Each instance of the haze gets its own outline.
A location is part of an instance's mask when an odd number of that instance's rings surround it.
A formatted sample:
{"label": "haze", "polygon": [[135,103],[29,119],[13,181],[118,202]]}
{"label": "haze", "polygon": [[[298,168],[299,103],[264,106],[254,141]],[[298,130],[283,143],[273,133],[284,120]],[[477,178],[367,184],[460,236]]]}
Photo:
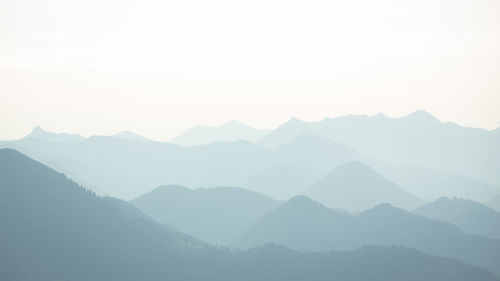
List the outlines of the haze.
{"label": "haze", "polygon": [[305,120],[316,120],[346,114],[373,114],[382,112],[390,116],[402,116],[423,108],[443,121],[454,121],[466,126],[494,129],[500,126],[500,3],[494,0],[462,1],[441,0],[407,1],[276,1],[155,1],[122,1],[2,0],[0,6],[0,139],[21,138],[37,125],[49,130],[82,133],[86,135],[115,133],[127,129],[158,140],[168,140],[197,124],[218,125],[234,118],[257,128],[275,127],[293,116]]}

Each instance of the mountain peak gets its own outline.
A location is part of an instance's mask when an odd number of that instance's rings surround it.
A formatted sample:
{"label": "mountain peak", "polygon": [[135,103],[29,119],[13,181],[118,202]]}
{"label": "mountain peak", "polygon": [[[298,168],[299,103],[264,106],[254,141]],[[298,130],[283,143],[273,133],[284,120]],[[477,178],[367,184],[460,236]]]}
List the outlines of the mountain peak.
{"label": "mountain peak", "polygon": [[386,202],[404,208],[413,209],[421,204],[421,200],[408,193],[397,185],[365,164],[360,162],[355,161],[343,164],[332,170],[309,189],[308,194],[313,200],[317,200],[329,207],[360,211],[365,210]]}
{"label": "mountain peak", "polygon": [[293,204],[306,204],[317,203],[308,197],[304,195],[299,195],[294,197],[288,200],[288,203]]}
{"label": "mountain peak", "polygon": [[122,131],[112,136],[130,140],[139,141],[149,141],[149,139],[147,138],[130,131],[127,130],[123,131]]}
{"label": "mountain peak", "polygon": [[306,122],[295,117],[292,117],[287,121],[284,123],[297,124],[303,123]]}
{"label": "mountain peak", "polygon": [[46,141],[60,142],[73,141],[79,141],[85,139],[81,135],[75,134],[59,133],[55,133],[47,131],[43,129],[39,126],[35,126],[32,130],[30,134],[29,134],[24,138],[34,138]]}
{"label": "mountain peak", "polygon": [[33,133],[44,132],[46,132],[40,127],[42,126],[35,126],[32,130],[31,132]]}
{"label": "mountain peak", "polygon": [[219,127],[219,128],[226,127],[242,127],[249,128],[249,126],[237,120],[230,120],[220,126]]}
{"label": "mountain peak", "polygon": [[451,199],[446,197],[442,197],[433,202],[430,202],[413,211],[416,213],[433,219],[451,223],[459,227],[465,232],[471,234],[475,234],[500,239],[500,213],[493,209],[480,203],[467,199],[455,198]]}
{"label": "mountain peak", "polygon": [[438,119],[428,112],[424,110],[418,110],[404,117],[405,118],[415,120],[435,121],[438,121]]}
{"label": "mountain peak", "polygon": [[236,120],[231,120],[217,127],[209,126],[197,126],[189,129],[180,135],[171,140],[172,143],[183,146],[198,146],[220,141],[229,142],[236,141],[241,139],[252,142],[262,137],[269,132],[269,130],[263,129],[256,129]]}

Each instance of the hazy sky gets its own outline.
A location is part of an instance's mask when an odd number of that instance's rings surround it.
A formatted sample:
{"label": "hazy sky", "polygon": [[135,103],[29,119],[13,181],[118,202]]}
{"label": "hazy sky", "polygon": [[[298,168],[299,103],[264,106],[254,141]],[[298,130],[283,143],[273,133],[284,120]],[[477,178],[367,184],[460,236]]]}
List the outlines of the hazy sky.
{"label": "hazy sky", "polygon": [[500,0],[429,0],[413,1],[391,0],[380,1],[366,0],[345,1],[289,0],[181,0],[98,0],[79,1],[61,0],[0,0],[0,139],[18,138],[28,133],[37,124],[48,130],[80,133],[85,135],[113,133],[127,129],[155,139],[167,140],[196,124],[218,125],[234,118],[256,127],[274,127],[293,116],[306,120],[319,120],[329,116],[384,113],[390,116],[403,116],[417,109],[427,110],[443,121],[453,121],[464,125],[492,129],[500,126]]}

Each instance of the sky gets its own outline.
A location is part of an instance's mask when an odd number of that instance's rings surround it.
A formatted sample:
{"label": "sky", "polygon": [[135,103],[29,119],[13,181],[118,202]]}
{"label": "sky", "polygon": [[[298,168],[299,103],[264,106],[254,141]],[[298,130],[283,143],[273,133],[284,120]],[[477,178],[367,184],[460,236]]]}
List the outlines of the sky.
{"label": "sky", "polygon": [[380,112],[393,117],[406,115],[418,109],[426,110],[442,121],[451,121],[466,126],[496,129],[500,124],[500,0],[424,0],[418,1],[384,0],[325,1],[321,0],[167,0],[119,0],[1,0],[0,5],[0,139],[16,139],[28,134],[35,125],[54,132],[80,133],[84,135],[109,134],[129,130],[157,140],[169,140],[194,125],[220,125],[234,118],[256,128],[274,128],[292,117],[310,121],[349,114],[376,114]]}

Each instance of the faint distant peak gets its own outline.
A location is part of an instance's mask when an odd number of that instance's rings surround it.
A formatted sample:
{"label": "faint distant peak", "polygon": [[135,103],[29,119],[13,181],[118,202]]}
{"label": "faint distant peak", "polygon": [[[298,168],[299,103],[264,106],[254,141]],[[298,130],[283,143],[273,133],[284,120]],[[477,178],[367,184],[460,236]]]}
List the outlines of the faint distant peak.
{"label": "faint distant peak", "polygon": [[295,129],[304,127],[307,122],[294,117],[293,117],[278,127],[282,129],[284,128],[289,130],[290,129]]}
{"label": "faint distant peak", "polygon": [[40,127],[42,126],[36,126],[32,129],[32,133],[37,133],[46,132]]}
{"label": "faint distant peak", "polygon": [[237,120],[231,120],[225,123],[220,126],[219,127],[219,128],[226,127],[240,127],[251,128],[251,127]]}
{"label": "faint distant peak", "polygon": [[151,140],[147,138],[133,132],[125,130],[126,131],[122,131],[114,135],[111,136],[116,137],[117,137],[130,140],[139,141],[149,141]]}
{"label": "faint distant peak", "polygon": [[46,141],[62,142],[73,141],[80,141],[84,139],[84,137],[80,135],[76,134],[60,133],[55,133],[47,131],[43,129],[39,126],[37,126],[32,129],[31,133],[26,136],[25,138],[34,138]]}
{"label": "faint distant peak", "polygon": [[414,112],[404,117],[404,118],[413,120],[426,121],[439,121],[438,119],[428,112],[424,110],[418,110]]}
{"label": "faint distant peak", "polygon": [[286,123],[293,123],[291,124],[296,123],[302,123],[306,122],[295,117],[291,117]]}
{"label": "faint distant peak", "polygon": [[378,113],[373,116],[374,118],[385,119],[390,118],[383,113],[381,112],[379,113]]}

